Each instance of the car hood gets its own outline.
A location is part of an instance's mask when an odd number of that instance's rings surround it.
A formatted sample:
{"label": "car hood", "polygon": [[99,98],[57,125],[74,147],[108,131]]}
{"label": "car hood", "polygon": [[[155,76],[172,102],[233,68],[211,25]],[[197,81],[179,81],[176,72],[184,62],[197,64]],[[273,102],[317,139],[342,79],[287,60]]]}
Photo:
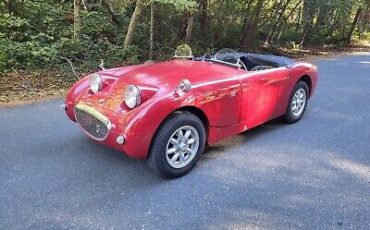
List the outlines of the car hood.
{"label": "car hood", "polygon": [[104,78],[109,78],[116,79],[112,86],[115,88],[121,88],[127,85],[132,85],[156,87],[160,91],[172,90],[177,87],[182,79],[188,79],[193,85],[210,81],[219,80],[234,76],[236,74],[244,72],[233,67],[232,67],[221,64],[202,61],[182,60],[173,60],[169,61],[156,63],[150,63],[139,65],[105,70],[98,73],[100,75]]}
{"label": "car hood", "polygon": [[183,60],[173,60],[169,61],[156,63],[150,63],[139,65],[104,70],[97,73],[103,78],[104,84],[103,89],[94,95],[88,90],[79,97],[78,101],[83,104],[93,107],[104,114],[120,113],[130,111],[123,102],[124,88],[128,85],[134,85],[139,88],[141,95],[141,104],[143,104],[155,95],[165,95],[174,92],[179,85],[182,79],[188,79],[194,87],[198,84],[201,85],[205,84],[208,85],[212,82],[215,83],[244,72],[236,68],[220,64],[201,61]]}

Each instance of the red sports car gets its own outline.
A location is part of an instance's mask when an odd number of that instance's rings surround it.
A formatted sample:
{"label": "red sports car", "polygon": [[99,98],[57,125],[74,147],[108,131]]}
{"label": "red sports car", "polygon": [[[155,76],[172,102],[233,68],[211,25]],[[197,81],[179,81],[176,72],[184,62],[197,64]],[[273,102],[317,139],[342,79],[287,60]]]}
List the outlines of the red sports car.
{"label": "red sports car", "polygon": [[75,84],[68,92],[63,108],[71,120],[76,122],[89,137],[101,143],[120,151],[133,158],[146,159],[153,170],[164,177],[173,178],[186,174],[195,166],[206,144],[211,145],[225,138],[252,128],[282,115],[287,123],[294,123],[301,119],[305,111],[308,100],[314,93],[318,80],[317,68],[312,64],[297,62],[280,56],[243,53],[239,53],[230,49],[224,49],[215,54],[196,58],[192,57],[189,47],[183,46],[178,48],[175,56],[172,60],[104,70],[85,77]]}

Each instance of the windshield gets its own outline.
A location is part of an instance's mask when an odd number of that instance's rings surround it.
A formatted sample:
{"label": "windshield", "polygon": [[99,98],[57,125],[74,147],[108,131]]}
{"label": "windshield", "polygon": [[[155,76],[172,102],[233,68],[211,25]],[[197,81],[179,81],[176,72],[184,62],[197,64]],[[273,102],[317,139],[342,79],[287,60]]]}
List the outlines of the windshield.
{"label": "windshield", "polygon": [[230,64],[237,65],[239,61],[238,53],[235,50],[226,48],[227,49],[222,49],[215,54],[213,58],[213,60],[221,62],[229,63]]}
{"label": "windshield", "polygon": [[190,46],[186,44],[182,44],[176,48],[174,57],[172,58],[179,59],[190,59],[200,61],[200,60],[207,61],[229,65],[233,67],[241,68],[246,70],[244,63],[240,60],[240,56],[238,52],[232,49],[226,48],[222,49],[219,51],[214,55],[204,55],[203,57],[195,58],[194,57],[192,53],[192,50]]}
{"label": "windshield", "polygon": [[240,56],[237,51],[233,50],[234,49],[224,48],[226,49],[222,49],[215,54],[210,60],[211,61],[217,62],[229,65],[240,68],[246,69],[245,65],[244,64],[240,59]]}

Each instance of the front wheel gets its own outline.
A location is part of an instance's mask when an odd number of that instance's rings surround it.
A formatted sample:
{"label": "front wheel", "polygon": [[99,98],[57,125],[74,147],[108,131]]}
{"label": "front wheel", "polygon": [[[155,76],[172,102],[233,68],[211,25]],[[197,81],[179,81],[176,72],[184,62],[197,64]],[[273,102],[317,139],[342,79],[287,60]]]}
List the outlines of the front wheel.
{"label": "front wheel", "polygon": [[303,81],[299,81],[294,88],[291,94],[290,99],[286,113],[284,117],[284,120],[288,123],[294,123],[300,120],[305,112],[309,96],[309,90],[307,84]]}
{"label": "front wheel", "polygon": [[204,150],[206,134],[204,126],[201,120],[193,114],[188,112],[175,112],[162,124],[153,140],[150,150],[148,162],[150,167],[161,176],[168,178],[174,178],[182,176],[188,173],[196,164],[200,155]]}

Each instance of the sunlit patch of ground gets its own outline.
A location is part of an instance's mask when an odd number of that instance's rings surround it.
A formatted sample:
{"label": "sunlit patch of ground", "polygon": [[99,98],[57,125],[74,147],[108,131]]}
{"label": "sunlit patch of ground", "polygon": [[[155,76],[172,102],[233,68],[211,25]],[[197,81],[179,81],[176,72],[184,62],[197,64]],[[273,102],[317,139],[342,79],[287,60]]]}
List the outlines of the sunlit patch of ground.
{"label": "sunlit patch of ground", "polygon": [[60,74],[53,72],[32,72],[17,71],[13,72],[0,75],[0,106],[12,104],[17,104],[21,102],[30,101],[36,100],[44,98],[48,98],[59,97],[64,96],[67,90],[77,79],[71,78],[66,77]]}
{"label": "sunlit patch of ground", "polygon": [[357,162],[350,161],[345,159],[336,159],[329,162],[336,168],[343,170],[343,171],[351,174],[356,177],[360,179],[362,179],[370,183],[370,167]]}

